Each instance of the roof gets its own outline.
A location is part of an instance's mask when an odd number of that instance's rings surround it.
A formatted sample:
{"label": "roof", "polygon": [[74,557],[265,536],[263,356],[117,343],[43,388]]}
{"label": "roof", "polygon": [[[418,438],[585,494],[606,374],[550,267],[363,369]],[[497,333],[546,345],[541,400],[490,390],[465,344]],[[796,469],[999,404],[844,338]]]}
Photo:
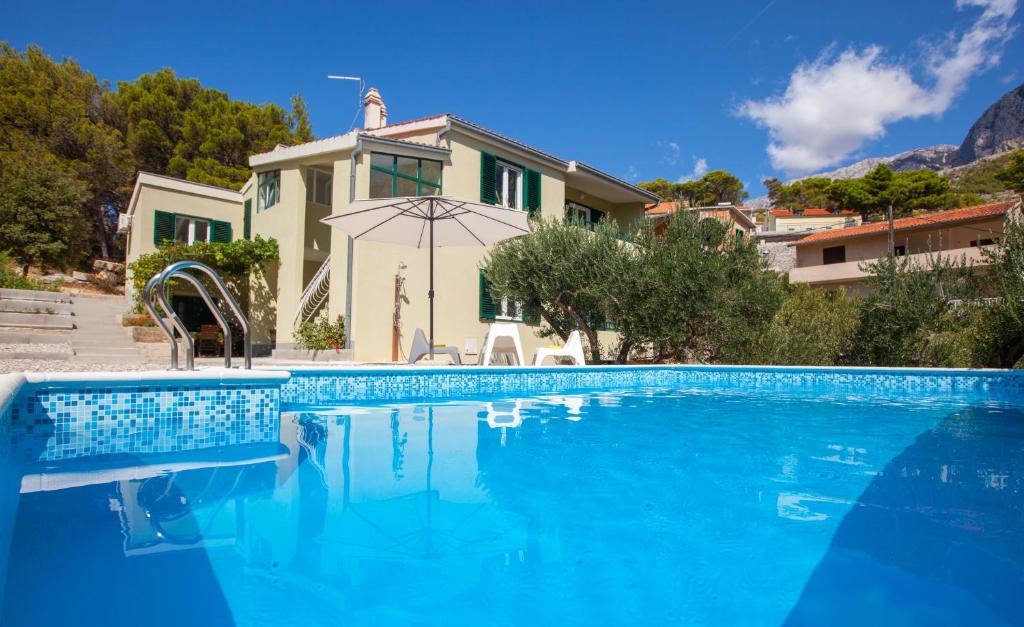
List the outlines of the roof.
{"label": "roof", "polygon": [[[950,226],[984,220],[1004,215],[1020,203],[1017,201],[1010,201],[976,206],[898,219],[894,220],[894,231],[900,232],[946,226]],[[793,244],[797,246],[883,234],[888,232],[888,222],[877,222],[837,230],[817,232],[806,236]]]}
{"label": "roof", "polygon": [[141,189],[143,185],[183,192],[242,204],[242,195],[240,191],[211,185],[193,182],[169,176],[140,171],[138,175],[128,207],[128,214],[133,214]]}
{"label": "roof", "polygon": [[[749,228],[756,228],[756,224],[753,219],[738,207],[730,204],[731,205],[713,205],[684,208],[687,210],[703,212],[706,211],[729,211],[735,221],[742,223]],[[645,215],[649,218],[660,218],[671,214],[679,210],[680,206],[678,202],[672,201],[659,202],[655,207],[648,208]]]}
{"label": "roof", "polygon": [[854,216],[859,214],[857,212],[847,209],[835,210],[823,208],[810,208],[801,210],[778,209],[770,211],[771,215],[778,217],[792,218],[813,217],[823,217]]}
{"label": "roof", "polygon": [[636,202],[657,200],[656,195],[593,167],[576,161],[568,161],[450,113],[444,113],[391,124],[377,129],[352,131],[348,133],[292,146],[282,146],[271,151],[251,156],[249,160],[250,166],[255,167],[283,161],[347,150],[353,148],[357,138],[370,139],[385,139],[406,144],[411,147],[441,148],[418,142],[389,138],[390,134],[401,134],[417,130],[455,126],[461,131],[479,136],[489,141],[503,143],[514,152],[519,152],[543,163],[561,172],[572,174],[579,172],[599,178],[604,182],[626,191],[629,195],[636,196]]}

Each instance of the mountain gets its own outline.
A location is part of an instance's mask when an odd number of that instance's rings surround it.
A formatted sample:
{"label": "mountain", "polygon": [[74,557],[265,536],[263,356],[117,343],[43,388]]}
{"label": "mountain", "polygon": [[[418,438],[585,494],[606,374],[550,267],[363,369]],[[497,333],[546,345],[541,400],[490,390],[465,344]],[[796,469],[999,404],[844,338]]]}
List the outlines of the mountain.
{"label": "mountain", "polygon": [[965,165],[985,157],[1024,147],[1024,83],[1004,95],[986,111],[982,115],[972,126],[957,153],[953,165]]}
{"label": "mountain", "polygon": [[[896,171],[927,169],[941,171],[945,174],[954,175],[965,166],[982,160],[987,161],[997,155],[1024,147],[1024,83],[1005,94],[985,111],[973,124],[959,147],[945,144],[910,150],[890,156],[868,158],[832,171],[794,179],[789,182],[815,177],[835,179],[849,179],[862,177],[879,164],[886,164]],[[745,205],[755,208],[766,208],[770,205],[767,195],[747,200]]]}

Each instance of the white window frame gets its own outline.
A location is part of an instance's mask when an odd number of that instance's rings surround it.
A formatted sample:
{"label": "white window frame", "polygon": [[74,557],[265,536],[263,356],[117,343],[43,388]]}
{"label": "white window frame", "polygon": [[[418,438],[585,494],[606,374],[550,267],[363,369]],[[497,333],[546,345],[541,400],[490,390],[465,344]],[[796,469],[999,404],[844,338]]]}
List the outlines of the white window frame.
{"label": "white window frame", "polygon": [[[258,173],[257,178],[257,213],[267,210],[280,202],[280,170]],[[274,184],[263,184],[264,179],[274,177]]]}
{"label": "white window frame", "polygon": [[591,208],[585,205],[569,200],[566,203],[566,208],[573,212],[572,217],[579,219],[585,223],[590,224],[592,217]]}
{"label": "white window frame", "polygon": [[[333,183],[333,174],[316,168],[308,168],[306,180],[306,199],[308,203],[316,204],[321,206],[332,207]],[[327,189],[327,195],[326,202],[321,202],[316,197],[316,192],[319,188],[317,179],[328,178]]]}
{"label": "white window frame", "polygon": [[522,303],[518,301],[510,301],[506,297],[495,302],[495,320],[521,322],[523,319],[523,310]]}
{"label": "white window frame", "polygon": [[[499,196],[499,206],[519,210],[523,210],[523,186],[524,172],[523,168],[519,167],[503,161],[498,161],[496,167],[496,190]],[[508,204],[508,191],[509,187],[508,174],[509,171],[515,171],[518,175],[516,181],[516,205],[512,206]]]}
{"label": "white window frame", "polygon": [[201,222],[206,223],[207,227],[206,234],[206,239],[201,241],[207,242],[211,242],[212,232],[212,221],[206,219],[196,218],[185,216],[175,216],[175,236],[177,236],[179,221],[188,221],[188,234],[185,243],[190,245],[195,243],[195,227],[197,222]]}

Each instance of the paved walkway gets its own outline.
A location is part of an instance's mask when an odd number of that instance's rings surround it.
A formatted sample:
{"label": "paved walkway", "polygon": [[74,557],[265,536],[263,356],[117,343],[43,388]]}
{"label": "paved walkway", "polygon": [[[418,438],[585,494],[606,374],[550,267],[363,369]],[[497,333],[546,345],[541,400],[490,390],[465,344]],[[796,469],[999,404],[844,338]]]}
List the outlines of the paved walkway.
{"label": "paved walkway", "polygon": [[118,317],[126,308],[126,300],[121,296],[94,296],[78,294],[73,297],[74,329],[71,333],[70,342],[75,354],[70,363],[109,364],[131,367],[147,361],[120,323]]}

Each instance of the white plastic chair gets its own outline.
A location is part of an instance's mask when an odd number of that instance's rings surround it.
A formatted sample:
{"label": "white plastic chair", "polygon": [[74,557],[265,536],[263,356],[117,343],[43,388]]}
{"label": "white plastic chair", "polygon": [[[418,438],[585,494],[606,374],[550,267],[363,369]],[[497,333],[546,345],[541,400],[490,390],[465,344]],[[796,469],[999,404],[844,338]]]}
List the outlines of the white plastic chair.
{"label": "white plastic chair", "polygon": [[485,338],[483,347],[479,354],[478,365],[491,365],[492,358],[496,356],[502,357],[508,362],[514,357],[518,366],[525,366],[524,355],[517,325],[513,323],[492,323]]}
{"label": "white plastic chair", "polygon": [[553,347],[539,348],[536,353],[534,362],[534,366],[540,366],[546,357],[561,358],[569,358],[573,360],[575,364],[581,366],[586,364],[584,356],[581,336],[579,330],[574,330],[563,347]]}
{"label": "white plastic chair", "polygon": [[[414,364],[420,359],[430,353],[430,347],[428,339],[422,329],[417,328],[414,334],[413,340],[409,355],[408,364]],[[434,356],[441,355],[448,355],[455,365],[461,365],[461,360],[458,348],[439,345],[434,345]]]}

